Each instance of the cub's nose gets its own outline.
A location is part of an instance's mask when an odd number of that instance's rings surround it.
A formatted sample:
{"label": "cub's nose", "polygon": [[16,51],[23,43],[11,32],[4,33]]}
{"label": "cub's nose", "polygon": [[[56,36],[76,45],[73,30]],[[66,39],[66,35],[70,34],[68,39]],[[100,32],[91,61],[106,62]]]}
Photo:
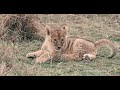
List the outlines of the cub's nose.
{"label": "cub's nose", "polygon": [[60,47],[59,45],[57,48],[58,50],[62,48]]}

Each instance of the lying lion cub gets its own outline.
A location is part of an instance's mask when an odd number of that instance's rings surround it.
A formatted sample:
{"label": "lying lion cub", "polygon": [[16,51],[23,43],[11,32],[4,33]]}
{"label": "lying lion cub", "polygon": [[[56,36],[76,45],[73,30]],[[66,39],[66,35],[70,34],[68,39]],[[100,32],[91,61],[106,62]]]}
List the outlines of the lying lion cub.
{"label": "lying lion cub", "polygon": [[97,50],[98,47],[105,44],[106,45],[110,47],[111,51],[111,55],[108,57],[112,57],[111,58],[116,54],[116,50],[113,43],[110,41],[106,39],[102,39],[98,41],[95,42],[95,43],[88,40],[78,38],[78,39],[69,38],[67,37],[67,33],[68,27],[65,25],[61,26],[52,28],[54,27],[52,27],[46,26],[46,37],[44,42],[41,48],[41,50],[35,52],[29,53],[25,56],[28,57],[36,57],[36,62],[43,63],[41,62],[46,62],[47,60],[54,59],[58,58],[62,60],[78,60],[87,59],[92,60],[96,58]]}

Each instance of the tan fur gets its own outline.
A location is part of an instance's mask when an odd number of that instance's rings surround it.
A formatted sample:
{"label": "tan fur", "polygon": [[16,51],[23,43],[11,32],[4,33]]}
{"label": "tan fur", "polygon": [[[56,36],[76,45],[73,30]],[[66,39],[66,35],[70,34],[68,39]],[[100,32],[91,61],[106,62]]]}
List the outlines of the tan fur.
{"label": "tan fur", "polygon": [[65,25],[61,26],[51,27],[47,26],[46,29],[46,37],[44,42],[41,48],[42,49],[36,52],[28,53],[26,57],[36,57],[36,62],[43,63],[41,62],[46,62],[46,61],[51,59],[53,60],[57,58],[58,59],[65,60],[63,61],[72,60],[77,60],[88,59],[92,60],[96,58],[97,50],[97,48],[101,45],[105,44],[109,46],[111,48],[112,52],[110,57],[113,57],[115,55],[115,51],[116,51],[113,43],[110,41],[106,39],[102,39],[98,41],[95,42],[95,43],[85,39],[76,38],[78,39],[72,38],[68,38],[67,35],[67,31],[68,27]]}
{"label": "tan fur", "polygon": [[116,49],[114,44],[110,41],[106,39],[103,39],[99,40],[95,42],[96,48],[97,48],[103,45],[107,45],[110,49],[111,51],[111,55],[108,57],[110,58],[114,57],[116,54]]}

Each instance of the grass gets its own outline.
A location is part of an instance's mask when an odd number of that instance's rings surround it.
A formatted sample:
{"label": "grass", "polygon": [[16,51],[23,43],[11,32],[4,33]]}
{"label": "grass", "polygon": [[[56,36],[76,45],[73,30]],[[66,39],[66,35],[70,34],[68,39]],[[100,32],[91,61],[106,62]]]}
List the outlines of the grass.
{"label": "grass", "polygon": [[101,76],[108,75],[119,75],[120,73],[120,66],[119,55],[118,55],[112,59],[107,59],[106,55],[107,56],[109,52],[109,50],[105,47],[103,47],[101,51],[100,49],[100,54],[95,61],[76,61],[78,62],[74,61],[64,62],[56,61],[52,63],[54,64],[50,64],[50,61],[49,61],[45,63],[39,64],[35,63],[35,60],[33,59],[28,59],[25,57],[26,53],[37,50],[39,49],[41,45],[39,41],[34,41],[30,42],[18,43],[13,46],[17,48],[17,50],[18,51],[14,52],[14,55],[11,60],[13,60],[9,63],[12,64],[12,68],[6,73],[2,75],[13,76],[35,76],[33,75],[38,76],[58,76],[58,75],[62,76],[66,76],[70,75],[75,76],[73,75],[81,76],[98,75],[103,75]]}
{"label": "grass", "polygon": [[[29,59],[25,57],[27,53],[34,51],[39,50],[43,42],[42,42],[39,40],[33,40],[31,41],[27,41],[21,42],[23,43],[17,42],[13,43],[5,41],[0,41],[0,56],[1,54],[0,63],[0,75],[3,76],[114,76],[120,76],[120,51],[118,50],[117,49],[117,54],[114,58],[110,59],[107,58],[110,52],[108,48],[106,47],[101,47],[99,50],[99,55],[95,60],[91,61],[70,61],[66,62],[54,61],[51,65],[50,61],[40,64],[35,63],[35,60],[33,59]],[[95,14],[91,15],[84,14],[86,15],[78,15],[70,14],[64,15],[66,14],[61,15],[61,14],[56,15],[52,14],[46,15],[41,14],[39,15],[38,16],[40,21],[45,24],[51,23],[55,23],[60,24],[66,22],[69,24],[69,34],[73,37],[79,36],[80,37],[85,37],[91,40],[95,41],[102,38],[106,38],[111,40],[117,43],[118,45],[120,41],[119,37],[112,37],[109,35],[111,35],[110,31],[112,30],[115,31],[119,31],[119,27],[116,20],[119,20],[120,15],[116,14],[118,15],[99,15]],[[4,58],[1,57],[5,56],[4,57]]]}

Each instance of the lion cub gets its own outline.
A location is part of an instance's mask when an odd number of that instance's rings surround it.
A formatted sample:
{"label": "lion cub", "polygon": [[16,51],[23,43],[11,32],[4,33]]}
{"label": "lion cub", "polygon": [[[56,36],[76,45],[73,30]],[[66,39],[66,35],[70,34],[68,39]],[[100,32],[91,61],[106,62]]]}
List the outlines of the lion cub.
{"label": "lion cub", "polygon": [[112,57],[116,54],[116,50],[113,43],[110,41],[106,39],[102,39],[95,42],[95,43],[88,40],[77,38],[78,39],[69,38],[67,37],[67,33],[68,27],[65,25],[61,26],[52,27],[46,26],[46,37],[44,42],[41,48],[41,50],[35,52],[29,53],[25,56],[28,57],[36,57],[36,62],[43,63],[41,62],[46,62],[47,60],[59,58],[59,59],[67,61],[68,60],[78,60],[87,59],[92,60],[96,58],[97,50],[98,47],[105,44],[106,45],[110,47],[111,51],[111,55],[108,57]]}

